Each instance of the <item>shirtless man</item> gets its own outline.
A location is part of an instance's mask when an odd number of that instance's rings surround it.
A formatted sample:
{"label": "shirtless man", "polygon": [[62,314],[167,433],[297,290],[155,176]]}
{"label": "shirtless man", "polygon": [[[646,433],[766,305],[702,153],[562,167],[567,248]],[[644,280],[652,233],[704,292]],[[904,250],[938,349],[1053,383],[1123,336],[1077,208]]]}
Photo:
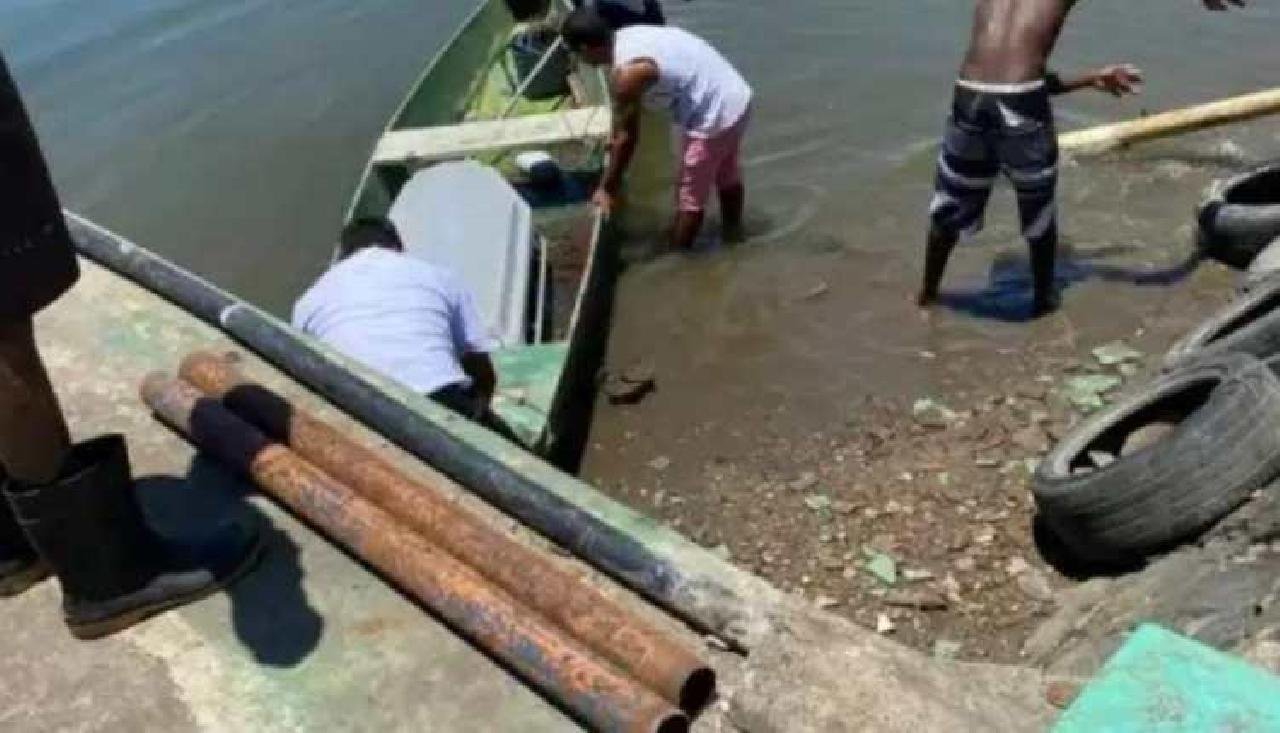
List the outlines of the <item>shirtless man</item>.
{"label": "shirtless man", "polygon": [[[931,228],[928,238],[924,282],[917,302],[924,308],[937,301],[939,286],[952,250],[960,237],[974,234],[982,228],[985,208],[996,177],[1002,170],[1015,188],[1024,237],[1030,246],[1034,291],[1032,314],[1034,318],[1052,311],[1058,303],[1053,282],[1057,240],[1056,195],[1058,151],[1050,97],[1083,89],[1095,89],[1118,97],[1135,92],[1142,79],[1139,70],[1129,65],[1111,65],[1076,77],[1064,78],[1048,70],[1046,64],[1075,0],[978,0],[970,46],[961,70],[939,158],[935,192],[930,208]],[[1228,5],[1243,6],[1245,0],[1201,0],[1209,10],[1226,10]]]}

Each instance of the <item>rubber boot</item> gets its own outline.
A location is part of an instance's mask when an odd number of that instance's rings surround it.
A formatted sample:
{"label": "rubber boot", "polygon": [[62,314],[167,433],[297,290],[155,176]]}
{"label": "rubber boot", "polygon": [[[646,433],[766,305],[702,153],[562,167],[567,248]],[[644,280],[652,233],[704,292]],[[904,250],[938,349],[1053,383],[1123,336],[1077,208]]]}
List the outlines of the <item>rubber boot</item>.
{"label": "rubber boot", "polygon": [[[26,536],[18,524],[8,503],[0,497],[0,597],[10,597],[20,594],[50,575],[50,568],[31,546]],[[6,485],[8,478],[0,471],[0,485]]]}
{"label": "rubber boot", "polygon": [[205,542],[189,543],[160,538],[146,523],[135,495],[124,438],[113,434],[75,446],[58,480],[45,486],[30,486],[11,481],[6,490],[18,521],[38,553],[48,562],[61,583],[65,619],[74,636],[83,639],[99,638],[127,628],[157,613],[198,600],[233,582],[252,567],[261,552],[260,535],[237,525],[226,527]]}

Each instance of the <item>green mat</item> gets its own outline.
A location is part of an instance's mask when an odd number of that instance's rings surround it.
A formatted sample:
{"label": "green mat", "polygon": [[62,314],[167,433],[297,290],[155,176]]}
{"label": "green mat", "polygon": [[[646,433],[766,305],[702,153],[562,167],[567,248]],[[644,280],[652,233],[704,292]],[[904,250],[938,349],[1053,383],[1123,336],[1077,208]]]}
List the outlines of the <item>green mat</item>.
{"label": "green mat", "polygon": [[1057,722],[1054,733],[1268,733],[1280,731],[1280,678],[1235,658],[1151,624],[1140,627]]}

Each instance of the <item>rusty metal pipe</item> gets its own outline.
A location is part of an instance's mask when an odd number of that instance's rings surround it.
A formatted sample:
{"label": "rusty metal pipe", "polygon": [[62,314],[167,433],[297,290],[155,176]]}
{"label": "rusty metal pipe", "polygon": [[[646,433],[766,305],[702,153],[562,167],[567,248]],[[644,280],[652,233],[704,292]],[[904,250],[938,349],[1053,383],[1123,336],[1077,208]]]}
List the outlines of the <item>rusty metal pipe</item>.
{"label": "rusty metal pipe", "polygon": [[304,459],[356,491],[529,606],[534,608],[671,702],[692,713],[707,704],[714,691],[716,674],[697,656],[580,577],[572,574],[537,552],[494,530],[469,510],[451,503],[442,489],[407,476],[382,457],[264,387],[248,380],[221,355],[196,351],[183,360],[179,375],[273,437],[282,441]]}
{"label": "rusty metal pipe", "polygon": [[678,733],[688,730],[687,716],[561,631],[535,611],[530,610],[476,572],[400,523],[369,501],[274,441],[190,384],[155,373],[144,381],[141,395],[157,416],[208,454],[247,474],[264,490],[343,547],[371,565],[487,651],[497,657],[596,730],[623,733]]}

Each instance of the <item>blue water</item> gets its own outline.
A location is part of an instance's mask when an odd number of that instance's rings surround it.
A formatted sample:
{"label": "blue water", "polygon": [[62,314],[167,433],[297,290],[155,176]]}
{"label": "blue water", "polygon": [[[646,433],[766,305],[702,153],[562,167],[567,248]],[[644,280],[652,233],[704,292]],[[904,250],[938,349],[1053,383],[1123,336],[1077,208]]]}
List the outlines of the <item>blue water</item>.
{"label": "blue water", "polygon": [[[472,7],[456,0],[7,0],[0,9],[0,42],[25,89],[68,204],[261,304],[281,311],[320,268],[372,140],[419,70]],[[864,212],[849,204],[886,183],[894,193],[876,205],[914,215],[928,186],[928,153],[945,108],[948,86],[966,39],[970,3],[957,0],[697,0],[666,3],[675,21],[711,38],[745,71],[759,94],[749,153],[749,176],[761,211],[778,240],[815,228],[847,231],[860,226]],[[1067,123],[1106,119],[1277,84],[1280,58],[1273,50],[1280,9],[1261,0],[1246,12],[1210,15],[1194,0],[1127,0],[1123,3],[1081,3],[1058,56],[1062,67],[1125,60],[1146,68],[1150,80],[1142,100],[1117,104],[1105,98],[1078,98],[1061,109]]]}

